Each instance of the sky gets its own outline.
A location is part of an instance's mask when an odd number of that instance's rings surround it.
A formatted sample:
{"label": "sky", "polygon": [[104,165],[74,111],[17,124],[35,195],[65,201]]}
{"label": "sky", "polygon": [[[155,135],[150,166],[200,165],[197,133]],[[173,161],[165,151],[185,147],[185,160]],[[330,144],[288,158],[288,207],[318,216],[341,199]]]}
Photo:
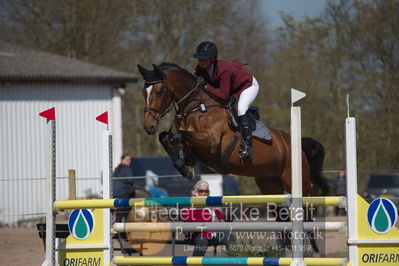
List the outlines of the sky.
{"label": "sky", "polygon": [[278,27],[283,25],[282,21],[279,15],[279,11],[283,11],[293,16],[295,20],[303,20],[306,16],[311,17],[320,14],[324,9],[326,5],[327,0],[262,0],[263,5],[270,22],[270,26],[274,28]]}

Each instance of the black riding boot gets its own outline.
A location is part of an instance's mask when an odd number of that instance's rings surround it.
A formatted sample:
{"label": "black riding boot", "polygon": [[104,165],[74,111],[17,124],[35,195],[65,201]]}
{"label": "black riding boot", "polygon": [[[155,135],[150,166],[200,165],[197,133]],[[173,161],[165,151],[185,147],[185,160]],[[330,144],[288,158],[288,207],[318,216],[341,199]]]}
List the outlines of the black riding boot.
{"label": "black riding boot", "polygon": [[238,121],[240,126],[240,131],[244,140],[244,148],[239,151],[240,158],[243,159],[243,158],[250,159],[252,158],[252,141],[251,136],[252,138],[252,132],[250,126],[250,115],[248,111],[243,115],[238,117]]}

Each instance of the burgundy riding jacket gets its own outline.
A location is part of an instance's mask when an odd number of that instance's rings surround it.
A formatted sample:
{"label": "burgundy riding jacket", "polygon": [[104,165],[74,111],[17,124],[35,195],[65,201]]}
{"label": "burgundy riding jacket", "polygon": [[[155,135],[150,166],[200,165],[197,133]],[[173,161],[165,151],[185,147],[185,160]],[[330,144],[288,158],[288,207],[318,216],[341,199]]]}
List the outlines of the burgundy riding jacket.
{"label": "burgundy riding jacket", "polygon": [[222,60],[217,60],[216,67],[212,80],[210,78],[208,74],[207,70],[201,68],[197,64],[195,71],[195,75],[204,77],[203,78],[207,81],[208,85],[206,89],[222,99],[227,100],[231,95],[238,99],[242,91],[246,89],[252,85],[253,75],[248,71],[242,68],[245,64],[239,61],[235,60],[230,63]]}

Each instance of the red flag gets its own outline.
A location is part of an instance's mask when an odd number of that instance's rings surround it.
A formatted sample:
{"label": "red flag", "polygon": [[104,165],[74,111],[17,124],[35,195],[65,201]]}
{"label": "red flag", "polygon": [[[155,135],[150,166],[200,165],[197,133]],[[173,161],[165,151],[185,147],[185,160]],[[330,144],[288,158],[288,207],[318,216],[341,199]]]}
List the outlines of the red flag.
{"label": "red flag", "polygon": [[55,107],[51,108],[40,113],[38,114],[41,116],[49,120],[53,120],[57,119],[55,117]]}
{"label": "red flag", "polygon": [[98,116],[96,118],[97,121],[104,123],[108,125],[108,111],[105,112]]}

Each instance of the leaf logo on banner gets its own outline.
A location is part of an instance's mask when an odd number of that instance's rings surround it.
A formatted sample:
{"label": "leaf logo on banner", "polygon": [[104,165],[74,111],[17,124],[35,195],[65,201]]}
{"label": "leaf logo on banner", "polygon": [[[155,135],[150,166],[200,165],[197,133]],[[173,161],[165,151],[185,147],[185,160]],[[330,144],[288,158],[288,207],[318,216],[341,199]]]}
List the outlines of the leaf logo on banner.
{"label": "leaf logo on banner", "polygon": [[68,225],[70,233],[77,239],[82,240],[88,238],[92,232],[94,227],[94,219],[93,215],[90,210],[86,209],[75,209],[77,210],[72,211],[69,217],[68,221]]}
{"label": "leaf logo on banner", "polygon": [[371,229],[375,232],[379,234],[383,234],[387,233],[395,226],[398,216],[396,207],[394,203],[388,199],[384,198],[377,198],[371,203],[368,209],[367,215],[368,223]]}

